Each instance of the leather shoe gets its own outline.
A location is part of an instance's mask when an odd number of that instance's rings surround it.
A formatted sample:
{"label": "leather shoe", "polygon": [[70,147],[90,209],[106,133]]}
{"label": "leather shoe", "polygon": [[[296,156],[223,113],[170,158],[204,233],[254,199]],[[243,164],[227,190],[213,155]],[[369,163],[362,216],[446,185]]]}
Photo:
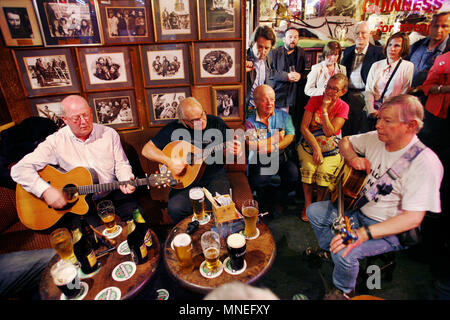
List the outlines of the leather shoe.
{"label": "leather shoe", "polygon": [[301,215],[301,220],[305,222],[308,222],[309,220],[306,214],[306,208],[305,206],[302,210]]}

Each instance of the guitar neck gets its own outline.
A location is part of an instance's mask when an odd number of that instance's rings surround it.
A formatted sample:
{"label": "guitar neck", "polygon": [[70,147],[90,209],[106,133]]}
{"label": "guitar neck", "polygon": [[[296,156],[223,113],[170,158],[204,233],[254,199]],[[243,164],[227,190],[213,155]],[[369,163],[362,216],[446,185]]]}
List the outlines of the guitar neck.
{"label": "guitar neck", "polygon": [[203,161],[210,156],[212,152],[221,150],[222,149],[223,149],[225,144],[224,143],[220,143],[214,146],[205,148],[203,151],[204,152],[199,152],[199,153],[194,155],[194,161],[198,160],[202,160]]}
{"label": "guitar neck", "polygon": [[128,184],[137,187],[149,184],[149,182],[148,178],[141,178],[143,179],[138,179],[126,181],[118,181],[107,183],[98,184],[90,185],[80,186],[76,188],[78,190],[78,194],[83,195],[94,193],[105,192],[114,190],[118,189],[122,185],[126,185]]}

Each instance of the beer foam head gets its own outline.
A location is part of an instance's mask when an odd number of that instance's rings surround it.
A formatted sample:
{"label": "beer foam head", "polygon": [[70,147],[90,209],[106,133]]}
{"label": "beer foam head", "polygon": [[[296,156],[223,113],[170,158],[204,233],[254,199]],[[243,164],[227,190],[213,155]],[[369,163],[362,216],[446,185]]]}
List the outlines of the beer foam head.
{"label": "beer foam head", "polygon": [[235,233],[228,236],[227,241],[228,246],[232,248],[240,248],[244,246],[246,242],[245,237],[238,233]]}
{"label": "beer foam head", "polygon": [[200,188],[191,188],[189,192],[189,197],[194,200],[198,200],[203,198],[204,197],[204,193],[202,189]]}
{"label": "beer foam head", "polygon": [[188,234],[184,233],[180,234],[179,234],[174,238],[173,243],[174,246],[181,247],[188,246],[191,242],[191,238]]}
{"label": "beer foam head", "polygon": [[55,285],[59,286],[64,285],[70,282],[75,278],[77,274],[77,270],[75,266],[67,264],[58,264],[60,265],[55,265],[54,268],[52,266],[51,274],[52,274]]}

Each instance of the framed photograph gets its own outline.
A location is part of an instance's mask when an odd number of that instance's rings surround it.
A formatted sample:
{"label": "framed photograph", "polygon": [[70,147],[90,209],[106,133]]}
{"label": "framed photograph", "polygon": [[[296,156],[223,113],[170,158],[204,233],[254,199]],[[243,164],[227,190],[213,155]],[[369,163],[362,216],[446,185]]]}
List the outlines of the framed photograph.
{"label": "framed photograph", "polygon": [[319,63],[320,57],[320,53],[322,50],[322,48],[306,48],[305,51],[305,71],[310,71],[312,66],[313,65]]}
{"label": "framed photograph", "polygon": [[112,127],[118,130],[121,129],[128,129],[137,128],[139,124],[136,108],[136,104],[135,95],[133,90],[126,90],[124,91],[105,92],[89,94],[88,97],[89,104],[92,110],[94,122]]}
{"label": "framed photograph", "polygon": [[197,17],[197,0],[152,0],[153,18],[154,19],[153,23],[155,30],[156,41],[185,40],[195,40],[198,38]]}
{"label": "framed photograph", "polygon": [[80,89],[78,79],[74,67],[71,52],[69,48],[62,48],[58,49],[26,50],[12,50],[16,64],[26,95],[30,97],[61,94],[78,93]]}
{"label": "framed photograph", "polygon": [[113,0],[111,1],[99,1],[99,8],[103,33],[104,43],[107,44],[138,43],[149,42],[154,42],[152,21],[151,16],[150,1],[128,0]]}
{"label": "framed photograph", "polygon": [[77,48],[77,56],[81,70],[83,83],[86,90],[101,90],[124,89],[133,87],[133,82],[130,59],[128,47],[104,47],[100,48]]}
{"label": "framed photograph", "polygon": [[241,85],[236,85],[234,86],[215,86],[211,87],[212,105],[212,110],[213,114],[218,116],[225,120],[242,120],[244,102],[243,89]]}
{"label": "framed photograph", "polygon": [[241,30],[241,1],[237,0],[199,0],[199,10],[200,14],[199,18],[200,26],[200,39],[206,39],[235,38],[240,38]]}
{"label": "framed photograph", "polygon": [[190,96],[191,94],[190,87],[177,87],[173,88],[168,88],[146,89],[147,101],[147,105],[149,106],[149,110],[150,122],[153,124],[165,124],[176,119],[177,119],[176,110],[178,106],[180,101]]}
{"label": "framed photograph", "polygon": [[34,11],[31,1],[21,0],[0,0],[0,26],[6,46],[38,46],[42,45],[42,41],[38,23]]}
{"label": "framed photograph", "polygon": [[79,46],[102,45],[102,37],[99,27],[99,18],[97,7],[97,1],[93,0],[67,0],[63,1],[41,0],[33,0],[36,12],[38,16],[40,26],[45,46]]}
{"label": "framed photograph", "polygon": [[145,83],[145,87],[162,85],[175,84],[189,85],[190,81],[189,67],[188,48],[188,44],[167,44],[165,45],[153,45],[141,46],[141,58]]}
{"label": "framed photograph", "polygon": [[34,115],[39,117],[48,118],[53,121],[54,121],[58,128],[62,128],[66,125],[62,118],[62,107],[61,102],[67,95],[62,96],[46,97],[39,98],[29,99],[30,104]]}
{"label": "framed photograph", "polygon": [[197,84],[216,83],[226,83],[241,82],[241,42],[211,42],[209,43],[194,43],[195,64],[195,81]]}

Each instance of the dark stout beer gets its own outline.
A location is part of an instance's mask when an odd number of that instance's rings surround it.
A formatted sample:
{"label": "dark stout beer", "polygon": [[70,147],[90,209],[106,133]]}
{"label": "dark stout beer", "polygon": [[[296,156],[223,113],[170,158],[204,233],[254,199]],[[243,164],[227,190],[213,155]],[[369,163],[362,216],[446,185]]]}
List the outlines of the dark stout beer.
{"label": "dark stout beer", "polygon": [[238,233],[235,233],[228,236],[227,241],[227,248],[230,258],[230,263],[233,271],[241,270],[244,266],[244,261],[246,250],[246,241],[244,236]]}

